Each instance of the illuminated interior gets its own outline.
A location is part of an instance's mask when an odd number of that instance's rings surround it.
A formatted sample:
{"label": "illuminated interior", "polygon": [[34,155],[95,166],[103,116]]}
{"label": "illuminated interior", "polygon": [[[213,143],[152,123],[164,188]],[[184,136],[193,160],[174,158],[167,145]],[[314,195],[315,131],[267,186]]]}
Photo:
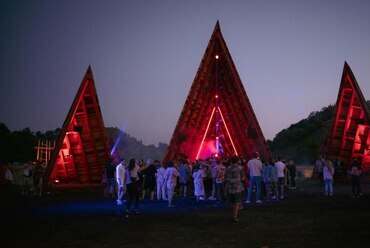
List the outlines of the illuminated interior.
{"label": "illuminated interior", "polygon": [[[239,155],[235,147],[233,142],[222,114],[221,110],[218,107],[218,111],[222,118],[222,122],[220,121],[221,125],[215,124],[216,128],[219,126],[226,131],[226,137],[222,132],[216,132],[216,136],[211,133],[209,128],[213,118],[216,108],[214,107],[209,121],[201,143],[199,147],[196,159],[213,156],[217,157],[222,156]],[[205,142],[207,136],[209,142]],[[233,149],[230,151],[230,143]]]}

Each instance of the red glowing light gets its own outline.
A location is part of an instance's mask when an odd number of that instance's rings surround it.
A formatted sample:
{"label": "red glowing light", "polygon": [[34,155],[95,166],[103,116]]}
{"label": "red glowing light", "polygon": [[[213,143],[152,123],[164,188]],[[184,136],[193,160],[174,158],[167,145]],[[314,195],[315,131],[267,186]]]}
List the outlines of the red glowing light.
{"label": "red glowing light", "polygon": [[215,95],[215,98],[218,98],[218,95]]}
{"label": "red glowing light", "polygon": [[219,137],[216,137],[216,139],[219,139]]}
{"label": "red glowing light", "polygon": [[215,58],[218,59],[219,59],[219,55],[215,55]]}
{"label": "red glowing light", "polygon": [[196,159],[200,158],[199,157],[200,152],[204,142],[206,136],[208,132],[209,127],[212,120],[212,118],[216,108],[214,107],[210,118],[207,126],[206,131],[204,135],[200,146],[197,154]]}
{"label": "red glowing light", "polygon": [[58,183],[59,183],[59,180],[57,179],[53,182]]}
{"label": "red glowing light", "polygon": [[222,113],[219,107],[218,108],[218,109],[224,124],[229,138],[233,147],[234,151],[236,156],[238,156],[238,154],[234,145],[233,141],[231,137],[225,121],[223,117]]}
{"label": "red glowing light", "polygon": [[217,152],[215,155],[216,159],[218,156]]}

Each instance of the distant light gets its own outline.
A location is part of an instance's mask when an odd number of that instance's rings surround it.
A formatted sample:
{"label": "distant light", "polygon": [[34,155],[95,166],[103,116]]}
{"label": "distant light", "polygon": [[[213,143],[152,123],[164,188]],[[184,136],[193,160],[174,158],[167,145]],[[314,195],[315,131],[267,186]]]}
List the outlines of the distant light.
{"label": "distant light", "polygon": [[215,98],[218,98],[218,95],[215,95]]}
{"label": "distant light", "polygon": [[217,139],[219,139],[218,135],[216,138]]}
{"label": "distant light", "polygon": [[218,153],[216,153],[215,155],[216,159],[218,157]]}
{"label": "distant light", "polygon": [[219,59],[219,55],[215,55],[215,58],[218,59]]}
{"label": "distant light", "polygon": [[59,183],[59,180],[57,179],[53,182],[58,183]]}

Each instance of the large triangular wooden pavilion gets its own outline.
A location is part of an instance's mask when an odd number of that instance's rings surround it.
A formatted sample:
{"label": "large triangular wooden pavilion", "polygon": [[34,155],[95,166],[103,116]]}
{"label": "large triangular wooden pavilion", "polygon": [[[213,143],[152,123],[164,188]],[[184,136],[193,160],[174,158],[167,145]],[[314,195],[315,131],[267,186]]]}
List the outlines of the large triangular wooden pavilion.
{"label": "large triangular wooden pavilion", "polygon": [[329,132],[327,145],[324,153],[330,160],[335,161],[340,158],[348,168],[354,159],[358,159],[365,170],[370,170],[370,112],[365,99],[354,75],[349,65],[345,62],[338,95],[335,114],[331,130]]}
{"label": "large triangular wooden pavilion", "polygon": [[221,156],[240,155],[247,156],[253,152],[259,152],[261,156],[266,158],[270,157],[270,152],[256,117],[221,32],[219,22],[217,22],[195,77],[176,126],[169,146],[165,161],[176,159],[180,159],[185,157],[193,161],[197,159],[204,158],[211,156]]}
{"label": "large triangular wooden pavilion", "polygon": [[91,67],[89,66],[76,95],[64,123],[60,134],[57,140],[56,145],[45,171],[43,178],[43,188],[46,189],[52,185],[58,184],[62,185],[67,184],[82,184],[87,185],[101,182],[103,172],[110,158],[108,144],[102,116]]}

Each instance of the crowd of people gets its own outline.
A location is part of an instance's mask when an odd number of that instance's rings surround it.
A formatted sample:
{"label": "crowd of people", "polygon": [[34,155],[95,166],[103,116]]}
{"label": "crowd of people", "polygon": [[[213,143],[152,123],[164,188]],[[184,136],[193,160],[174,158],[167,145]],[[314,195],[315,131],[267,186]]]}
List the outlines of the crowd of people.
{"label": "crowd of people", "polygon": [[[141,159],[132,159],[127,163],[124,159],[118,160],[112,159],[106,168],[103,178],[105,185],[104,196],[116,199],[117,206],[125,204],[125,216],[129,217],[131,213],[139,215],[139,202],[146,197],[151,200],[167,201],[170,208],[174,206],[174,196],[187,197],[194,196],[197,201],[209,200],[222,202],[231,201],[233,208],[233,220],[238,221],[237,214],[243,203],[250,204],[254,193],[257,205],[270,200],[278,201],[284,199],[284,187],[295,189],[296,166],[292,160],[288,162],[279,158],[266,160],[260,158],[257,152],[252,154],[252,158],[248,161],[243,157],[233,156],[229,158],[219,158],[211,157],[193,162],[186,159],[175,161],[170,161],[165,164],[157,160],[149,160],[145,162]],[[133,213],[130,207],[134,204]]]}
{"label": "crowd of people", "polygon": [[12,185],[16,184],[20,186],[22,195],[37,195],[42,196],[42,179],[46,166],[40,161],[33,162],[31,161],[16,167],[12,166],[10,162],[1,162],[0,175],[0,185]]}
{"label": "crowd of people", "polygon": [[[147,160],[132,158],[128,162],[123,159],[112,158],[110,162],[105,168],[102,181],[105,185],[104,190],[104,197],[116,199],[117,205],[124,205],[126,218],[133,214],[140,214],[139,209],[140,201],[146,198],[152,201],[167,201],[169,208],[174,207],[174,197],[193,197],[198,201],[212,200],[224,203],[228,200],[232,206],[232,215],[233,221],[238,221],[238,211],[246,204],[254,203],[259,204],[264,202],[284,200],[286,189],[296,189],[297,168],[293,161],[287,161],[278,157],[266,159],[260,157],[259,152],[251,153],[248,160],[242,156],[234,156],[226,158],[211,157],[192,162],[187,159],[176,160],[163,163],[157,160]],[[323,187],[324,194],[329,197],[334,195],[334,182],[343,182],[344,178],[351,178],[352,184],[352,198],[359,198],[362,194],[360,183],[360,176],[362,172],[362,168],[358,160],[354,159],[349,169],[345,170],[346,166],[339,159],[334,163],[320,156],[315,163],[313,174],[317,175]],[[19,167],[15,176],[11,164],[7,162],[1,162],[0,178],[1,190],[13,184],[16,177],[20,186],[22,195],[42,195],[42,179],[46,166],[39,161],[34,163],[29,162]]]}
{"label": "crowd of people", "polygon": [[44,172],[45,166],[40,162],[34,163],[30,162],[23,164],[14,165],[6,161],[2,161],[0,165],[0,206],[8,206],[12,205],[14,201],[16,201],[20,194],[23,195],[33,195],[42,196],[42,179]]}

